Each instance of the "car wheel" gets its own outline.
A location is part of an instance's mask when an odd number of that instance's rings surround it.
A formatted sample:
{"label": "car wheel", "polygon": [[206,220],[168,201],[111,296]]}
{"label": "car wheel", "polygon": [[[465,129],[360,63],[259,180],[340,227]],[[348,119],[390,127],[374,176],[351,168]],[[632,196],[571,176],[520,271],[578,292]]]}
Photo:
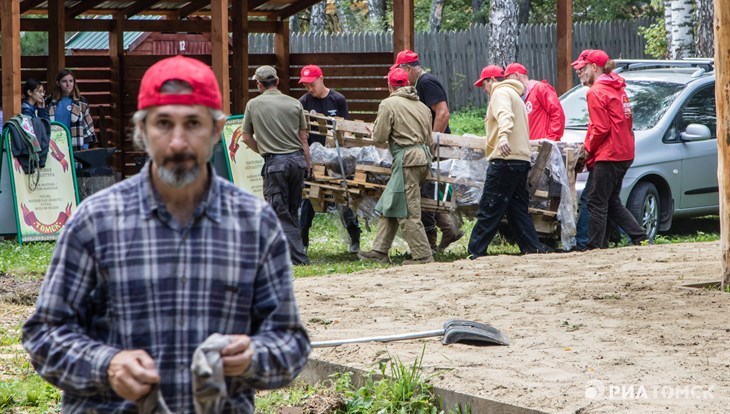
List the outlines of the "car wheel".
{"label": "car wheel", "polygon": [[635,186],[630,195],[627,204],[628,209],[636,219],[638,223],[643,226],[650,241],[655,239],[658,231],[660,212],[660,201],[658,192],[656,188],[652,183],[646,182],[640,182]]}

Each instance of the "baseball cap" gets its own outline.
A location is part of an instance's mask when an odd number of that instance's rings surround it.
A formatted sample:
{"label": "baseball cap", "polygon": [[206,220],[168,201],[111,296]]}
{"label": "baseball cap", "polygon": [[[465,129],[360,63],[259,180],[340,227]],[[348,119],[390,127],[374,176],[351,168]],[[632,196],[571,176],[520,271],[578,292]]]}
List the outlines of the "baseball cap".
{"label": "baseball cap", "polygon": [[493,65],[488,65],[482,69],[480,77],[473,85],[477,87],[482,87],[485,80],[491,78],[504,77],[503,71],[499,66]]}
{"label": "baseball cap", "polygon": [[505,77],[515,73],[527,75],[527,69],[521,64],[516,62],[510,64],[505,68],[504,75]]}
{"label": "baseball cap", "polygon": [[261,82],[271,80],[278,79],[276,71],[273,67],[264,65],[257,68],[253,77],[254,80]]}
{"label": "baseball cap", "polygon": [[390,70],[388,74],[388,84],[392,86],[409,86],[409,81],[408,72],[401,68],[395,68]]}
{"label": "baseball cap", "polygon": [[605,66],[610,59],[609,55],[605,52],[601,50],[586,49],[580,54],[578,59],[571,64],[574,69],[578,70],[584,68],[589,62],[601,67]]}
{"label": "baseball cap", "polygon": [[[200,105],[214,109],[222,110],[222,99],[218,82],[211,68],[204,63],[196,59],[179,55],[174,57],[163,59],[149,67],[143,76],[138,94],[137,109],[141,110],[152,106],[171,105]],[[186,81],[191,87],[193,92],[181,94],[160,93],[160,89],[164,83],[173,80]]]}
{"label": "baseball cap", "polygon": [[300,78],[298,83],[309,83],[313,82],[317,79],[323,75],[321,68],[315,65],[308,65],[303,67],[300,74]]}
{"label": "baseball cap", "polygon": [[391,70],[396,68],[400,65],[409,63],[418,62],[419,60],[418,54],[410,50],[403,50],[397,54],[396,61],[391,67]]}

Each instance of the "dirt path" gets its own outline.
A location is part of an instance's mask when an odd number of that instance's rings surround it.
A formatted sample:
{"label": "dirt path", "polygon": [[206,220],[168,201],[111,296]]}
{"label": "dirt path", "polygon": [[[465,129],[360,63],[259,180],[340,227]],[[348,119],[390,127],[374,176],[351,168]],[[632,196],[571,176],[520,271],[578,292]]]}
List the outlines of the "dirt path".
{"label": "dirt path", "polygon": [[467,319],[488,323],[506,333],[514,343],[508,347],[442,346],[436,338],[417,341],[357,344],[315,350],[312,357],[369,370],[390,354],[410,364],[427,344],[423,365],[437,386],[511,404],[552,412],[610,413],[621,412],[686,412],[723,413],[730,404],[730,295],[701,289],[681,288],[683,284],[719,280],[720,258],[719,242],[635,247],[578,253],[520,256],[493,256],[477,260],[404,267],[339,276],[298,279],[295,283],[300,309],[313,341],[439,329],[447,319]]}

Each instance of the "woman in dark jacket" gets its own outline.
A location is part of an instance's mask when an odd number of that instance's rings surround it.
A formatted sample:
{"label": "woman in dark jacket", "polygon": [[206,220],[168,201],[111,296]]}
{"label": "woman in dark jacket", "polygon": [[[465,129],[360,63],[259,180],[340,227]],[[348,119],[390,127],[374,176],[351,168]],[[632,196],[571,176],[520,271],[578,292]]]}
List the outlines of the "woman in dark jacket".
{"label": "woman in dark jacket", "polygon": [[33,78],[28,78],[23,87],[23,98],[21,106],[21,113],[24,115],[30,116],[34,118],[38,117],[46,119],[50,119],[45,103],[45,92],[44,87],[40,82]]}
{"label": "woman in dark jacket", "polygon": [[72,142],[74,150],[88,149],[93,144],[97,141],[94,130],[93,120],[90,113],[90,108],[88,103],[85,98],[81,96],[74,74],[68,69],[62,69],[58,74],[56,78],[56,86],[48,104],[50,119],[65,124],[71,132]]}

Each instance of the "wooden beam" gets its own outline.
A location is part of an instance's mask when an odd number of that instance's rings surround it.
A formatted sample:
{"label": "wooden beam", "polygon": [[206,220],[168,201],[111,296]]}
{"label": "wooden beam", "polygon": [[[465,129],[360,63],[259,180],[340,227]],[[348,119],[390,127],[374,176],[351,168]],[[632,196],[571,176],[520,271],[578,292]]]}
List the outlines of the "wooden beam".
{"label": "wooden beam", "polygon": [[[116,142],[106,142],[105,144],[114,146],[120,150],[124,147],[125,129],[125,125],[122,120],[125,112],[122,96],[124,53],[123,31],[124,17],[121,13],[117,13],[114,17],[114,29],[109,34],[109,46],[111,77],[111,117],[116,120],[115,127],[115,131]],[[123,164],[122,156],[116,157],[116,165],[117,171],[122,171]]]}
{"label": "wooden beam", "polygon": [[211,1],[211,13],[212,17],[210,35],[211,33],[212,55],[212,68],[218,80],[222,95],[223,111],[228,114],[230,113],[230,105],[231,101],[230,96],[229,49],[228,25],[229,19],[228,11],[229,13],[228,0]]}
{"label": "wooden beam", "polygon": [[283,19],[287,18],[305,9],[326,0],[299,0],[279,11],[274,13],[275,17]]}
{"label": "wooden beam", "polygon": [[3,52],[1,61],[2,73],[2,94],[0,103],[2,104],[4,119],[8,119],[16,115],[21,113],[21,75],[20,28],[20,4],[15,0],[0,0],[0,14],[2,17],[2,22],[0,33],[2,36],[2,50]]}
{"label": "wooden beam", "polygon": [[47,86],[49,90],[53,90],[56,84],[55,80],[56,76],[61,69],[65,68],[65,24],[66,20],[64,4],[65,0],[48,0],[48,20],[53,23],[48,28],[48,47]]}
{"label": "wooden beam", "polygon": [[239,1],[233,1],[232,13],[232,41],[233,45],[232,66],[232,101],[231,114],[243,114],[245,106],[249,99],[248,65],[249,67],[248,50],[249,46],[248,41],[249,26],[248,15],[249,0],[241,0]]}
{"label": "wooden beam", "polygon": [[[191,14],[211,4],[211,0],[196,0],[191,2],[185,6],[181,8],[176,11],[176,18],[181,19],[187,17]],[[234,0],[234,4],[236,3]]]}
{"label": "wooden beam", "polygon": [[274,53],[276,57],[276,68],[278,76],[280,80],[279,85],[279,89],[285,94],[289,94],[290,90],[289,82],[290,78],[289,74],[290,58],[290,47],[289,24],[288,20],[282,20],[277,22],[277,31],[274,40]]}
{"label": "wooden beam", "polygon": [[46,0],[25,0],[21,2],[20,3],[20,14],[22,14],[32,9],[40,4]]}
{"label": "wooden beam", "polygon": [[[156,32],[187,32],[210,33],[210,21],[204,20],[128,20],[125,23],[125,31]],[[79,31],[90,32],[110,32],[113,28],[113,20],[91,19],[66,19],[66,31],[71,32]],[[21,19],[21,31],[27,31],[46,32],[51,25],[49,19],[43,18],[38,19],[25,18]],[[250,33],[276,33],[278,26],[276,21],[260,21],[248,21]]]}
{"label": "wooden beam", "polygon": [[414,0],[393,0],[393,47],[394,57],[400,51],[408,49],[414,50]]}
{"label": "wooden beam", "polygon": [[[138,0],[133,4],[124,9],[122,12],[127,18],[129,18],[143,11],[151,8],[155,4],[159,2],[158,0],[152,0],[140,1]],[[215,3],[215,0],[212,2]]]}
{"label": "wooden beam", "polygon": [[730,216],[730,179],[727,175],[730,171],[730,125],[728,121],[730,117],[730,51],[726,45],[730,44],[730,3],[725,0],[714,0],[715,54],[715,71],[716,75],[715,86],[717,118],[718,168],[718,179],[720,191],[720,218],[722,259],[721,274],[721,288],[723,292],[730,284]]}
{"label": "wooden beam", "polygon": [[246,9],[250,12],[253,11],[258,7],[268,2],[270,0],[249,0],[248,3],[248,9]]}
{"label": "wooden beam", "polygon": [[66,13],[67,18],[73,19],[87,11],[92,9],[96,6],[104,2],[104,0],[84,0],[79,3],[68,9]]}
{"label": "wooden beam", "polygon": [[568,91],[572,86],[573,75],[571,66],[572,58],[572,0],[564,0],[562,1],[557,1],[557,51],[556,55],[557,69],[557,82],[556,89],[559,96]]}

